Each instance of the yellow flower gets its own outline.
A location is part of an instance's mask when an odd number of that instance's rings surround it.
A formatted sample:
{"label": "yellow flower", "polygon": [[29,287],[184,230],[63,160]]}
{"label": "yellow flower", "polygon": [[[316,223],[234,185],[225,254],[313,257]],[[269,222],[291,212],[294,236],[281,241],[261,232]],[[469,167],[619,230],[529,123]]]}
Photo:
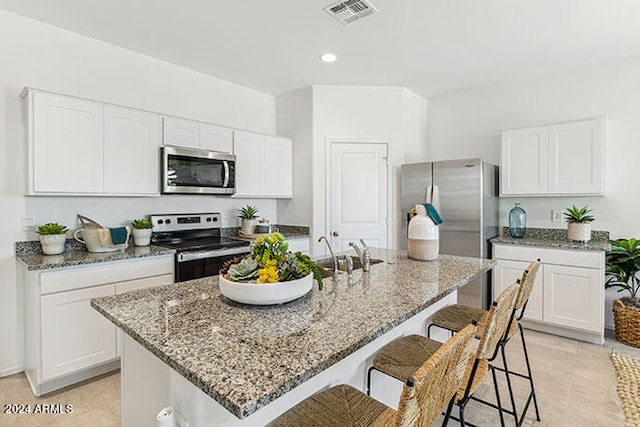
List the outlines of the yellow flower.
{"label": "yellow flower", "polygon": [[268,264],[272,264],[274,265],[269,265],[259,270],[259,277],[256,283],[274,283],[278,282],[279,278],[279,273],[274,261],[273,263],[269,262]]}

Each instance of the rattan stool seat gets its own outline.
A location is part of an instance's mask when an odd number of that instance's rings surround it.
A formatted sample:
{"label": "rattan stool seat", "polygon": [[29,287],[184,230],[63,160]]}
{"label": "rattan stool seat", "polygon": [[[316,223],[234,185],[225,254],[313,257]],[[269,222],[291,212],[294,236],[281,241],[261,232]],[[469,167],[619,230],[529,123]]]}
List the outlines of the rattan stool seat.
{"label": "rattan stool seat", "polygon": [[[382,403],[368,396],[351,386],[342,384],[320,392],[306,399],[286,412],[268,425],[276,427],[331,427],[383,425],[384,419],[395,412]],[[390,414],[384,415],[385,411],[390,411]]]}
{"label": "rattan stool seat", "polygon": [[374,368],[404,382],[410,376],[430,357],[435,353],[442,344],[441,342],[430,339],[420,335],[409,335],[395,340],[382,347],[376,354],[373,360],[372,364]]}
{"label": "rattan stool seat", "polygon": [[469,324],[473,323],[473,321],[477,322],[479,326],[478,330],[481,330],[481,320],[488,312],[482,309],[474,308],[459,304],[454,304],[444,307],[436,312],[431,319],[431,323],[437,326],[451,331],[458,332]]}

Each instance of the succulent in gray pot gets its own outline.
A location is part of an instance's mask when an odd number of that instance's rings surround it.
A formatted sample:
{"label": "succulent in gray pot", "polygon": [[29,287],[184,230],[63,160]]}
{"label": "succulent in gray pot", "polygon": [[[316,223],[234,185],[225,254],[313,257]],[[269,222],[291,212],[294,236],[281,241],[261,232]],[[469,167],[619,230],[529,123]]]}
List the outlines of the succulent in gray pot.
{"label": "succulent in gray pot", "polygon": [[55,223],[48,223],[38,227],[35,233],[39,234],[39,238],[42,248],[43,253],[46,255],[55,255],[63,253],[66,240],[66,233],[68,229],[66,226]]}
{"label": "succulent in gray pot", "polygon": [[148,246],[150,243],[150,239],[152,231],[152,224],[149,220],[142,218],[144,219],[137,219],[132,222],[132,233],[134,240],[134,244],[137,246]]}
{"label": "succulent in gray pot", "polygon": [[238,210],[238,216],[241,220],[241,229],[242,233],[247,234],[254,234],[257,222],[257,214],[259,210],[256,206],[247,205]]}
{"label": "succulent in gray pot", "polygon": [[640,280],[638,276],[640,269],[640,240],[631,238],[627,239],[610,240],[611,248],[606,255],[606,277],[605,288],[617,288],[619,292],[628,292],[627,296],[613,301],[613,308],[616,338],[623,343],[635,347],[640,347],[640,301],[637,296],[640,288]]}
{"label": "succulent in gray pot", "polygon": [[586,206],[582,208],[577,208],[574,204],[571,208],[567,208],[564,214],[566,223],[568,223],[567,232],[568,239],[581,242],[588,242],[591,238],[591,223],[596,219],[588,213],[593,211]]}

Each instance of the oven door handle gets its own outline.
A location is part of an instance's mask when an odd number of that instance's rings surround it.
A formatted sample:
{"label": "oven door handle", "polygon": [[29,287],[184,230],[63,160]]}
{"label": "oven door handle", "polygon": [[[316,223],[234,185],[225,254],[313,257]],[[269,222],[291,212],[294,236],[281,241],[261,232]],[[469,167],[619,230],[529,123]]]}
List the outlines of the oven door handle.
{"label": "oven door handle", "polygon": [[213,258],[225,256],[232,255],[246,254],[250,252],[250,246],[244,246],[242,247],[236,247],[227,249],[217,250],[208,250],[188,252],[179,253],[177,257],[177,262],[183,262],[202,259],[209,258]]}
{"label": "oven door handle", "polygon": [[224,159],[223,163],[225,175],[223,185],[224,188],[227,188],[229,184],[230,176],[229,162],[225,160]]}

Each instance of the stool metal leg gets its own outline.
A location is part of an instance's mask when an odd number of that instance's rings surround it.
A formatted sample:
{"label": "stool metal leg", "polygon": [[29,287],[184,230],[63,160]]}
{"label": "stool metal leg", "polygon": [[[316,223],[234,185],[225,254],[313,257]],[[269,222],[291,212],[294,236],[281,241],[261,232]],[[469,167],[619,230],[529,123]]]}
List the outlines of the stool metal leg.
{"label": "stool metal leg", "polygon": [[529,403],[532,398],[536,414],[536,420],[538,421],[542,420],[540,418],[539,411],[531,369],[527,350],[525,341],[523,327],[519,325],[521,340],[523,348],[527,370],[529,380],[531,388],[531,395],[528,400],[526,406],[523,411],[521,422],[525,415],[528,408]]}
{"label": "stool metal leg", "polygon": [[496,395],[496,399],[499,412],[501,427],[505,427],[505,422],[502,408],[499,390],[495,369],[491,366],[490,366]]}
{"label": "stool metal leg", "polygon": [[507,360],[505,350],[505,342],[499,344],[501,352],[507,384],[511,403],[516,426],[518,427],[520,424],[517,413],[514,395],[512,385],[510,379],[510,372],[508,368]]}

